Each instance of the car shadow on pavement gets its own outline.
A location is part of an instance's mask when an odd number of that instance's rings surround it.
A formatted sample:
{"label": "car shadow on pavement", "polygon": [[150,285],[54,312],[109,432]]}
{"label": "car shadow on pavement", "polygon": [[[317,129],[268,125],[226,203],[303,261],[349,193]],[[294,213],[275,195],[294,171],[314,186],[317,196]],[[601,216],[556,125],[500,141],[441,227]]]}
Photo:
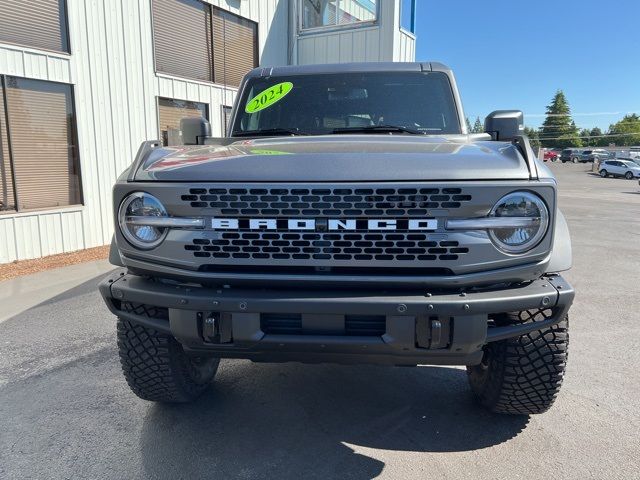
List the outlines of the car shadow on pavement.
{"label": "car shadow on pavement", "polygon": [[384,463],[367,455],[367,449],[415,452],[456,452],[480,449],[502,443],[514,437],[525,428],[529,420],[527,416],[506,416],[491,414],[473,403],[467,384],[465,371],[457,368],[350,366],[286,364],[262,365],[243,361],[224,361],[215,383],[201,399],[190,405],[151,405],[144,420],[140,440],[144,467],[148,477],[213,478],[373,478],[383,470]]}

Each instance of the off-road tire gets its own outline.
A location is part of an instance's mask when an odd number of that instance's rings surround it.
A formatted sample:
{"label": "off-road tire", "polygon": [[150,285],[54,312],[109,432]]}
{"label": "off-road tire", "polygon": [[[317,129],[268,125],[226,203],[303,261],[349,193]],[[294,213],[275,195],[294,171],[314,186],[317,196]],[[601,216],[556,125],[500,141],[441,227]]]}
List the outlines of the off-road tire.
{"label": "off-road tire", "polygon": [[187,355],[180,344],[171,336],[126,320],[118,318],[117,325],[117,341],[122,369],[128,385],[137,396],[145,400],[169,403],[184,403],[194,400],[207,389],[218,369],[219,358],[194,358]]}
{"label": "off-road tire", "polygon": [[[468,378],[474,395],[479,403],[495,413],[528,415],[542,413],[550,408],[559,392],[564,375],[568,354],[568,316],[560,322],[547,329],[501,341],[489,343],[484,349],[483,361],[480,365],[467,367]],[[545,313],[537,311],[504,315],[503,324],[544,320]]]}

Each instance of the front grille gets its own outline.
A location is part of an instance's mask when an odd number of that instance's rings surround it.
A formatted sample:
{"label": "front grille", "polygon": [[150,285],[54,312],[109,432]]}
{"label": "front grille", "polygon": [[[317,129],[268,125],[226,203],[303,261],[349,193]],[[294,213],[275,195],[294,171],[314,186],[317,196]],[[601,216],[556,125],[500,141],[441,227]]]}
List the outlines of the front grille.
{"label": "front grille", "polygon": [[469,248],[459,246],[459,242],[450,240],[436,241],[428,240],[426,234],[380,232],[376,233],[302,233],[280,232],[225,232],[220,234],[218,239],[197,238],[183,247],[197,257],[201,258],[275,260],[319,260],[368,261],[372,260],[403,261],[452,261],[469,252]]}
{"label": "front grille", "polygon": [[360,336],[381,336],[385,334],[386,330],[386,316],[364,315],[346,315],[344,318],[344,327],[333,331],[321,332],[314,330],[310,330],[303,328],[302,314],[268,313],[263,313],[261,316],[261,329],[265,334],[282,335],[310,335],[314,334],[333,335]]}
{"label": "front grille", "polygon": [[192,188],[186,193],[180,196],[180,200],[195,208],[214,209],[215,215],[249,216],[316,217],[320,216],[355,217],[387,216],[394,217],[421,217],[428,214],[428,210],[439,209],[455,209],[472,200],[472,196],[466,193],[460,188],[273,188],[269,189],[263,188]]}

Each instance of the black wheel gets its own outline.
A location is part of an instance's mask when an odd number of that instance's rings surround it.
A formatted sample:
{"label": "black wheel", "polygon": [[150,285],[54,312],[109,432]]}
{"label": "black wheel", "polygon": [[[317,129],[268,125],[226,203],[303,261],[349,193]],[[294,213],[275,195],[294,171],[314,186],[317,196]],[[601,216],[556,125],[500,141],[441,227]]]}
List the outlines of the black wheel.
{"label": "black wheel", "polygon": [[601,169],[599,173],[602,178],[607,178],[608,174],[608,173],[605,169]]}
{"label": "black wheel", "polygon": [[[561,322],[543,331],[537,331],[518,337],[488,344],[484,349],[484,356],[480,365],[467,367],[468,378],[473,392],[478,402],[485,407],[496,413],[528,415],[542,413],[548,410],[555,400],[562,382],[566,365],[569,336],[568,331],[568,316]],[[543,319],[549,311],[536,311],[505,315],[504,323],[519,323]]]}
{"label": "black wheel", "polygon": [[151,401],[173,403],[182,403],[192,401],[205,391],[216,374],[219,363],[219,358],[196,358],[186,355],[180,344],[171,336],[160,332],[122,319],[118,319],[117,334],[119,353],[123,373],[131,390],[140,398]]}
{"label": "black wheel", "polygon": [[624,176],[625,176],[626,179],[631,180],[633,179],[633,173],[631,172],[626,172]]}

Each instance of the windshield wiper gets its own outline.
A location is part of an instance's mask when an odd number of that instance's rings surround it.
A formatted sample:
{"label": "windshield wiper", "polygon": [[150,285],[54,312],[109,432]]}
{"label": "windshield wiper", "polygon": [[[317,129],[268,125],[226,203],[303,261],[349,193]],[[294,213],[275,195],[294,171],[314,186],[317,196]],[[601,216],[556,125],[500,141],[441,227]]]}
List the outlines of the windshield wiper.
{"label": "windshield wiper", "polygon": [[297,129],[275,128],[270,129],[251,130],[245,131],[237,131],[232,133],[232,137],[243,137],[272,136],[289,135],[293,136],[298,135],[309,135],[309,133],[304,132]]}
{"label": "windshield wiper", "polygon": [[419,135],[423,135],[425,133],[418,130],[402,126],[386,125],[372,125],[370,126],[349,127],[337,128],[332,131],[333,134],[362,133],[406,133]]}

